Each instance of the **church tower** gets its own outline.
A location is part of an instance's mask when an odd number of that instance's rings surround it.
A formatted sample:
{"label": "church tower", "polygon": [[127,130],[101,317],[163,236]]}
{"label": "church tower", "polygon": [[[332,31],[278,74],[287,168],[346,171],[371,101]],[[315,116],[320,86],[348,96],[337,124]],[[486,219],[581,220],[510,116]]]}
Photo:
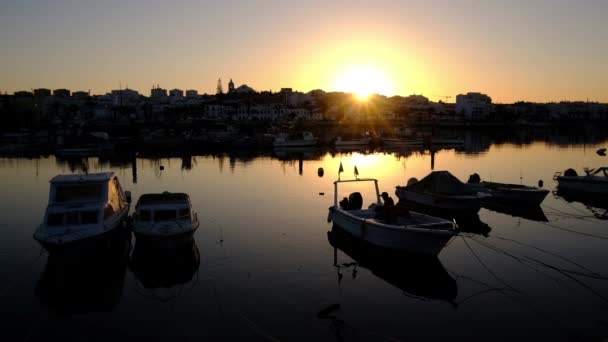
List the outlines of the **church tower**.
{"label": "church tower", "polygon": [[230,81],[228,85],[228,92],[229,94],[234,93],[235,89],[234,83],[232,79],[230,79]]}

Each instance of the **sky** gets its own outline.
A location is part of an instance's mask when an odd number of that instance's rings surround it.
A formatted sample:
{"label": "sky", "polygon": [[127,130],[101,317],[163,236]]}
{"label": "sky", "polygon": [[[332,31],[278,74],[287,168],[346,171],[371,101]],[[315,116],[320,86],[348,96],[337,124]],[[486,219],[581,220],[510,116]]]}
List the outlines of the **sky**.
{"label": "sky", "polygon": [[0,0],[0,92],[38,88],[88,90],[97,95],[127,86],[149,96],[151,86],[159,84],[163,88],[196,89],[201,93],[215,93],[218,77],[223,80],[224,90],[231,77],[237,85],[246,84],[257,90],[280,90],[283,86],[299,90],[355,91],[359,87],[388,96],[422,94],[432,99],[453,102],[457,94],[475,91],[489,94],[497,104],[523,100],[540,102],[574,100],[608,101],[608,0],[524,0],[324,1],[257,1],[57,0]]}

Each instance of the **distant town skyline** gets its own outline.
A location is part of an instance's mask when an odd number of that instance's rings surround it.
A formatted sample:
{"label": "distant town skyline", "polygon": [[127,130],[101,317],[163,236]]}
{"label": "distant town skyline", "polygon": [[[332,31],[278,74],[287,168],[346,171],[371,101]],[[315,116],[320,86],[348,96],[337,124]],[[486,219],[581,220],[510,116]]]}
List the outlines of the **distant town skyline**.
{"label": "distant town skyline", "polygon": [[604,57],[608,55],[608,30],[605,25],[608,2],[599,0],[569,1],[564,0],[510,1],[418,1],[328,2],[315,0],[301,3],[270,1],[257,2],[229,1],[214,3],[191,1],[162,2],[158,1],[56,1],[24,0],[7,2],[0,13],[0,35],[3,45],[0,55],[0,91],[10,93],[37,88],[81,90],[104,94],[118,87],[135,89],[146,95],[152,86],[159,84],[164,88],[194,89],[202,93],[215,93],[217,79],[222,78],[225,87],[231,77],[237,85],[246,84],[258,91],[277,91],[284,87],[305,92],[315,89],[393,95],[423,94],[435,101],[473,91],[489,94],[497,104],[522,100],[540,102],[571,100],[608,102],[607,70]]}

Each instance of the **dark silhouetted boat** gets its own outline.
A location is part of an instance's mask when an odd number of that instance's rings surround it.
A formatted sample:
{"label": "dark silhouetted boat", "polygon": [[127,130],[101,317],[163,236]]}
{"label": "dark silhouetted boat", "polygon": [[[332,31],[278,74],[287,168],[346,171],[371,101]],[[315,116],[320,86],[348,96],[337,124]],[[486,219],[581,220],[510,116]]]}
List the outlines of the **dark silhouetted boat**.
{"label": "dark silhouetted boat", "polygon": [[158,242],[170,240],[177,241],[181,239],[189,239],[199,226],[199,222],[197,214],[192,208],[189,196],[184,193],[176,193],[162,192],[164,193],[145,194],[140,197],[135,208],[135,212],[132,216],[132,229],[137,239],[142,239],[155,240]]}
{"label": "dark silhouetted boat", "polygon": [[129,209],[130,193],[124,192],[117,178],[112,171],[107,173],[60,175],[50,180],[51,185],[48,205],[43,222],[34,233],[34,238],[48,249],[61,248],[105,235],[117,229],[125,227]]}
{"label": "dark silhouetted boat", "polygon": [[419,181],[414,178],[409,179],[407,186],[397,186],[395,194],[400,201],[411,202],[421,205],[444,210],[462,212],[477,213],[481,207],[481,200],[492,196],[472,188],[458,179],[447,171],[434,171]]}
{"label": "dark silhouetted boat", "polygon": [[602,167],[595,169],[585,169],[586,176],[579,176],[575,170],[571,169],[566,170],[563,174],[560,172],[556,172],[553,179],[557,181],[559,190],[584,192],[592,194],[601,194],[608,195],[608,167]]}
{"label": "dark silhouetted boat", "polygon": [[483,202],[497,202],[514,203],[518,205],[530,205],[537,206],[541,204],[549,192],[549,190],[524,185],[503,183],[481,181],[478,174],[471,175],[467,184],[476,191],[488,193],[491,197],[484,198]]}
{"label": "dark silhouetted boat", "polygon": [[[381,218],[378,213],[384,205],[379,192],[377,179],[355,179],[353,180],[339,180],[334,182],[334,204],[329,210],[329,219],[356,238],[376,246],[413,253],[432,255],[437,255],[443,248],[458,232],[457,226],[454,222],[424,214],[414,212],[410,212],[406,215],[394,215],[394,220],[390,222],[385,217]],[[347,209],[338,203],[338,184],[353,182],[373,182],[376,190],[375,207],[362,209],[363,200],[359,193],[355,193]]]}

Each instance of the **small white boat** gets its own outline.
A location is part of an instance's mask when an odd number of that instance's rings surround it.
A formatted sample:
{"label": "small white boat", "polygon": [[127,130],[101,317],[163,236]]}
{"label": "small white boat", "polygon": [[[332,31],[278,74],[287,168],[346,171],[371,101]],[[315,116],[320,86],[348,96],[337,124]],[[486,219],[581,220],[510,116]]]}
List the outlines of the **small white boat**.
{"label": "small white boat", "polygon": [[132,229],[137,238],[147,238],[160,239],[180,237],[189,238],[198,227],[199,225],[197,214],[192,208],[189,196],[184,193],[176,193],[162,192],[164,193],[145,194],[140,197],[135,208],[135,212],[132,217]]}
{"label": "small white boat", "polygon": [[59,247],[70,243],[101,236],[125,225],[129,210],[130,192],[124,192],[117,178],[112,171],[107,173],[61,175],[55,176],[51,181],[49,200],[43,223],[37,229],[34,234],[34,238],[48,248]]}
{"label": "small white boat", "polygon": [[478,174],[472,174],[467,183],[467,185],[480,192],[485,192],[491,195],[490,200],[494,201],[511,202],[519,204],[524,204],[536,206],[541,204],[549,192],[548,190],[530,186],[514,184],[480,181]]}
{"label": "small white boat", "polygon": [[566,170],[563,174],[560,172],[556,172],[553,179],[557,181],[559,190],[572,190],[581,192],[585,192],[593,194],[608,194],[608,167],[602,167],[595,169],[584,169],[586,175],[582,176],[578,175],[575,170],[571,169]]}
{"label": "small white boat", "polygon": [[336,225],[355,237],[375,246],[417,254],[437,255],[453,236],[458,234],[457,226],[455,222],[423,214],[412,212],[406,217],[400,216],[395,218],[395,221],[389,224],[384,220],[377,217],[377,213],[374,206],[363,210],[359,205],[352,208],[343,208],[338,203],[338,185],[347,182],[373,182],[376,190],[376,207],[384,206],[379,191],[377,179],[356,179],[354,180],[339,180],[334,183],[334,204],[329,210],[329,218]]}
{"label": "small white boat", "polygon": [[385,147],[419,147],[423,146],[423,141],[424,140],[415,138],[413,139],[391,138],[382,138],[382,141]]}
{"label": "small white boat", "polygon": [[348,139],[342,139],[342,137],[338,136],[335,141],[335,146],[338,147],[358,147],[369,146],[370,140],[370,138]]}
{"label": "small white boat", "polygon": [[308,147],[317,145],[318,139],[314,136],[312,132],[303,132],[297,136],[292,136],[288,134],[279,134],[275,139],[272,146],[281,148],[290,147]]}
{"label": "small white boat", "polygon": [[419,181],[414,178],[410,179],[407,186],[397,186],[396,191],[396,195],[401,201],[410,202],[429,207],[442,210],[457,212],[477,213],[481,207],[481,200],[485,198],[491,197],[491,195],[475,190],[463,183],[447,171],[434,171]]}

